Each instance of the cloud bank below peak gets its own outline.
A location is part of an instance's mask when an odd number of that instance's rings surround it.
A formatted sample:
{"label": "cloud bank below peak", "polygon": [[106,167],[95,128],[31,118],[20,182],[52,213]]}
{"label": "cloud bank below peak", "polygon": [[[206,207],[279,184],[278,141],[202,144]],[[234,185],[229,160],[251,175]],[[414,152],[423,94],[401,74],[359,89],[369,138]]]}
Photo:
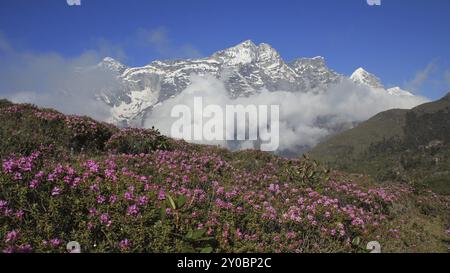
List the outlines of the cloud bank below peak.
{"label": "cloud bank below peak", "polygon": [[[280,105],[280,140],[279,151],[297,152],[312,147],[325,137],[343,129],[352,127],[355,122],[363,121],[380,112],[394,108],[400,108],[409,109],[430,100],[419,96],[393,96],[386,92],[380,92],[367,86],[354,84],[350,79],[331,86],[326,92],[310,93],[299,92],[295,93],[281,90],[269,92],[265,90],[250,97],[242,97],[235,99],[230,99],[223,82],[212,76],[192,76],[192,83],[178,95],[159,104],[145,120],[144,126],[158,128],[163,134],[170,135],[172,125],[177,119],[170,116],[172,108],[178,105],[187,105],[194,113],[193,97],[202,97],[204,105],[218,105],[223,109],[228,105]],[[239,143],[237,148],[256,148],[250,141]],[[229,142],[199,142],[206,144],[216,144],[230,148]],[[245,132],[245,126],[236,130]],[[192,125],[201,121],[193,119]]]}

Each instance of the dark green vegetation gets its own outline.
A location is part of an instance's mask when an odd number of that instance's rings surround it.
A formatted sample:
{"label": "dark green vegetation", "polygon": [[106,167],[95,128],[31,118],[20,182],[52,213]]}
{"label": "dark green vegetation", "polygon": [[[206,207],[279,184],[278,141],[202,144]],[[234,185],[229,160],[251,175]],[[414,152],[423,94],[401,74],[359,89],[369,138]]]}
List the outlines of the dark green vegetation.
{"label": "dark green vegetation", "polygon": [[75,241],[80,242],[83,252],[367,252],[366,243],[375,240],[380,241],[383,252],[447,252],[449,242],[449,199],[422,188],[402,183],[378,183],[364,175],[351,175],[341,172],[327,170],[318,163],[306,157],[289,159],[257,151],[232,152],[216,147],[190,144],[165,137],[152,129],[122,129],[84,117],[67,116],[50,109],[41,109],[31,105],[0,101],[0,252],[65,252],[66,242]]}
{"label": "dark green vegetation", "polygon": [[376,179],[380,181],[392,180],[410,183],[416,187],[431,187],[434,191],[445,194],[450,194],[450,94],[437,101],[421,105],[409,110],[403,110],[395,109],[380,113],[352,129],[339,134],[316,146],[311,152],[312,157],[321,161],[333,168],[353,172],[370,174]]}

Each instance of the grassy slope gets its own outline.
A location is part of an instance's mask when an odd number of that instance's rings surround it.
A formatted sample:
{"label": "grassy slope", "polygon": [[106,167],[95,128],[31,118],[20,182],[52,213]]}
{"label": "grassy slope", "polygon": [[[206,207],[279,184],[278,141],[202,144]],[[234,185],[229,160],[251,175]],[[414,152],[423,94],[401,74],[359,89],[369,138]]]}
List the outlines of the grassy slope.
{"label": "grassy slope", "polygon": [[[26,156],[39,149],[43,156],[34,167],[47,173],[64,166],[73,166],[76,175],[92,172],[86,166],[87,159],[94,159],[100,166],[102,172],[107,170],[112,160],[116,163],[117,186],[109,187],[104,176],[93,173],[76,189],[68,188],[62,177],[48,186],[44,181],[38,189],[30,189],[26,181],[15,181],[11,175],[3,171],[0,175],[0,200],[7,200],[13,211],[26,206],[24,220],[19,220],[0,214],[0,237],[4,238],[9,231],[18,230],[21,235],[16,245],[30,243],[36,251],[64,251],[64,245],[52,248],[40,242],[57,237],[65,241],[75,238],[84,246],[98,244],[97,248],[88,247],[88,251],[146,251],[171,252],[204,250],[209,242],[216,252],[278,251],[289,252],[298,250],[310,252],[363,251],[365,242],[376,239],[382,243],[383,251],[394,252],[447,252],[449,245],[449,237],[445,230],[450,226],[448,197],[394,183],[382,184],[387,192],[399,193],[394,202],[380,201],[376,194],[369,194],[369,204],[359,196],[381,186],[366,175],[352,175],[335,171],[330,173],[310,159],[288,160],[267,153],[252,151],[231,152],[215,147],[189,144],[168,139],[151,130],[120,130],[107,124],[99,123],[85,117],[65,116],[50,109],[39,109],[30,105],[13,105],[6,101],[0,101],[0,160],[7,160],[12,153]],[[140,176],[151,177],[151,184],[157,191],[148,193],[149,205],[140,207],[142,218],[130,217],[126,211],[129,201],[121,199],[115,206],[98,205],[98,196],[90,189],[101,179],[103,195],[115,194],[120,197],[132,186],[137,188],[135,194],[148,194],[142,190],[142,183],[129,174],[129,170]],[[349,205],[366,210],[368,215],[379,216],[379,209],[388,218],[377,227],[369,225],[366,231],[353,227],[346,213],[337,210],[328,221],[324,216],[324,210],[314,197],[309,197],[311,191],[337,199],[341,208]],[[331,229],[339,222],[345,223],[348,239],[361,238],[363,243],[359,245],[348,244],[344,239],[322,234],[318,226],[307,223],[284,222],[283,214],[298,206],[299,196],[318,206],[317,218],[321,227]],[[164,208],[170,208],[173,204],[156,199],[158,191],[166,187],[168,177],[178,179],[187,174],[190,182],[183,187],[170,190],[176,201],[175,214],[164,215]],[[197,229],[198,221],[208,221],[212,217],[219,222],[217,226],[211,223],[214,230],[212,237],[195,239],[189,232]],[[93,206],[108,211],[113,223],[109,229],[88,216],[88,209]],[[188,200],[183,207],[180,192],[191,191],[196,187],[205,190],[207,203]],[[276,221],[269,220],[265,214],[249,205],[254,202],[263,207],[271,205],[278,212]],[[235,206],[242,206],[245,213],[230,212],[214,202],[219,197]],[[236,238],[235,229],[257,236],[257,240]],[[129,248],[118,247],[118,242],[126,236],[134,244]],[[64,189],[61,197],[50,197],[54,184]],[[206,185],[199,180],[203,177],[218,181],[218,186]],[[218,196],[220,189],[238,195],[228,198]],[[85,227],[88,221],[93,221],[94,228],[88,232]],[[304,221],[308,213],[304,208],[299,213]],[[287,239],[288,231],[297,234],[295,239]],[[0,248],[5,249],[9,244],[2,240]],[[269,190],[277,185],[281,190]],[[225,232],[230,234],[228,238],[223,237]],[[187,173],[186,167],[193,169]],[[191,216],[195,211],[197,218]]]}
{"label": "grassy slope", "polygon": [[316,156],[325,162],[338,162],[342,160],[343,156],[353,158],[357,157],[368,148],[371,143],[381,141],[385,138],[398,137],[403,137],[403,131],[402,127],[405,122],[405,118],[406,110],[399,109],[395,109],[384,112],[378,114],[367,121],[362,123],[355,128],[343,132],[318,145],[311,151],[311,155]]}
{"label": "grassy slope", "polygon": [[352,129],[332,137],[314,148],[311,152],[312,157],[322,161],[329,166],[347,171],[368,173],[380,180],[396,180],[427,185],[442,193],[450,194],[450,110],[450,94],[438,101],[424,104],[409,111],[395,109],[380,113]]}

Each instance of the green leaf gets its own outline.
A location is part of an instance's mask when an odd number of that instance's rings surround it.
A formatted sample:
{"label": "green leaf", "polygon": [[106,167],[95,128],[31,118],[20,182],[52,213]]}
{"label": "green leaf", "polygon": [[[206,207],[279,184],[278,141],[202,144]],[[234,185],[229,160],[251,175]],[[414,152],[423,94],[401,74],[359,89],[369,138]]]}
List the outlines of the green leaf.
{"label": "green leaf", "polygon": [[206,230],[204,229],[198,229],[194,231],[193,230],[192,238],[193,240],[197,240],[199,239],[205,234]]}
{"label": "green leaf", "polygon": [[202,249],[201,249],[200,253],[211,253],[213,250],[213,248],[209,246],[204,248]]}
{"label": "green leaf", "polygon": [[178,198],[177,203],[178,208],[182,208],[185,204],[187,199],[186,198],[184,195],[180,195]]}
{"label": "green leaf", "polygon": [[173,199],[170,195],[167,195],[169,203],[172,209],[176,210],[176,208],[177,208],[175,203]]}
{"label": "green leaf", "polygon": [[191,230],[189,230],[185,237],[187,238],[185,239],[189,239],[189,240],[193,238],[193,231]]}
{"label": "green leaf", "polygon": [[353,245],[358,246],[359,245],[361,241],[360,237],[355,237],[352,241],[352,243]]}

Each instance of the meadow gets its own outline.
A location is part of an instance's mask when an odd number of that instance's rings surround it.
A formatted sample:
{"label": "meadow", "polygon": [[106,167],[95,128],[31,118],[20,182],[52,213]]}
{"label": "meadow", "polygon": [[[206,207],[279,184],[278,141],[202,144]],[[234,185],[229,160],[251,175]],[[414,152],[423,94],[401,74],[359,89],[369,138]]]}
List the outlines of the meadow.
{"label": "meadow", "polygon": [[448,252],[450,234],[449,197],[437,194],[426,188],[418,188],[406,183],[378,183],[367,175],[346,173],[327,169],[307,156],[290,159],[255,150],[232,152],[219,147],[191,144],[163,136],[155,129],[122,129],[84,117],[65,115],[50,109],[43,109],[27,104],[13,104],[7,101],[0,101],[0,250],[6,253],[17,252],[66,252],[66,244],[71,241],[79,242],[83,252],[238,252],[302,253],[311,252],[368,252],[366,246],[369,241],[379,241],[383,252]]}

